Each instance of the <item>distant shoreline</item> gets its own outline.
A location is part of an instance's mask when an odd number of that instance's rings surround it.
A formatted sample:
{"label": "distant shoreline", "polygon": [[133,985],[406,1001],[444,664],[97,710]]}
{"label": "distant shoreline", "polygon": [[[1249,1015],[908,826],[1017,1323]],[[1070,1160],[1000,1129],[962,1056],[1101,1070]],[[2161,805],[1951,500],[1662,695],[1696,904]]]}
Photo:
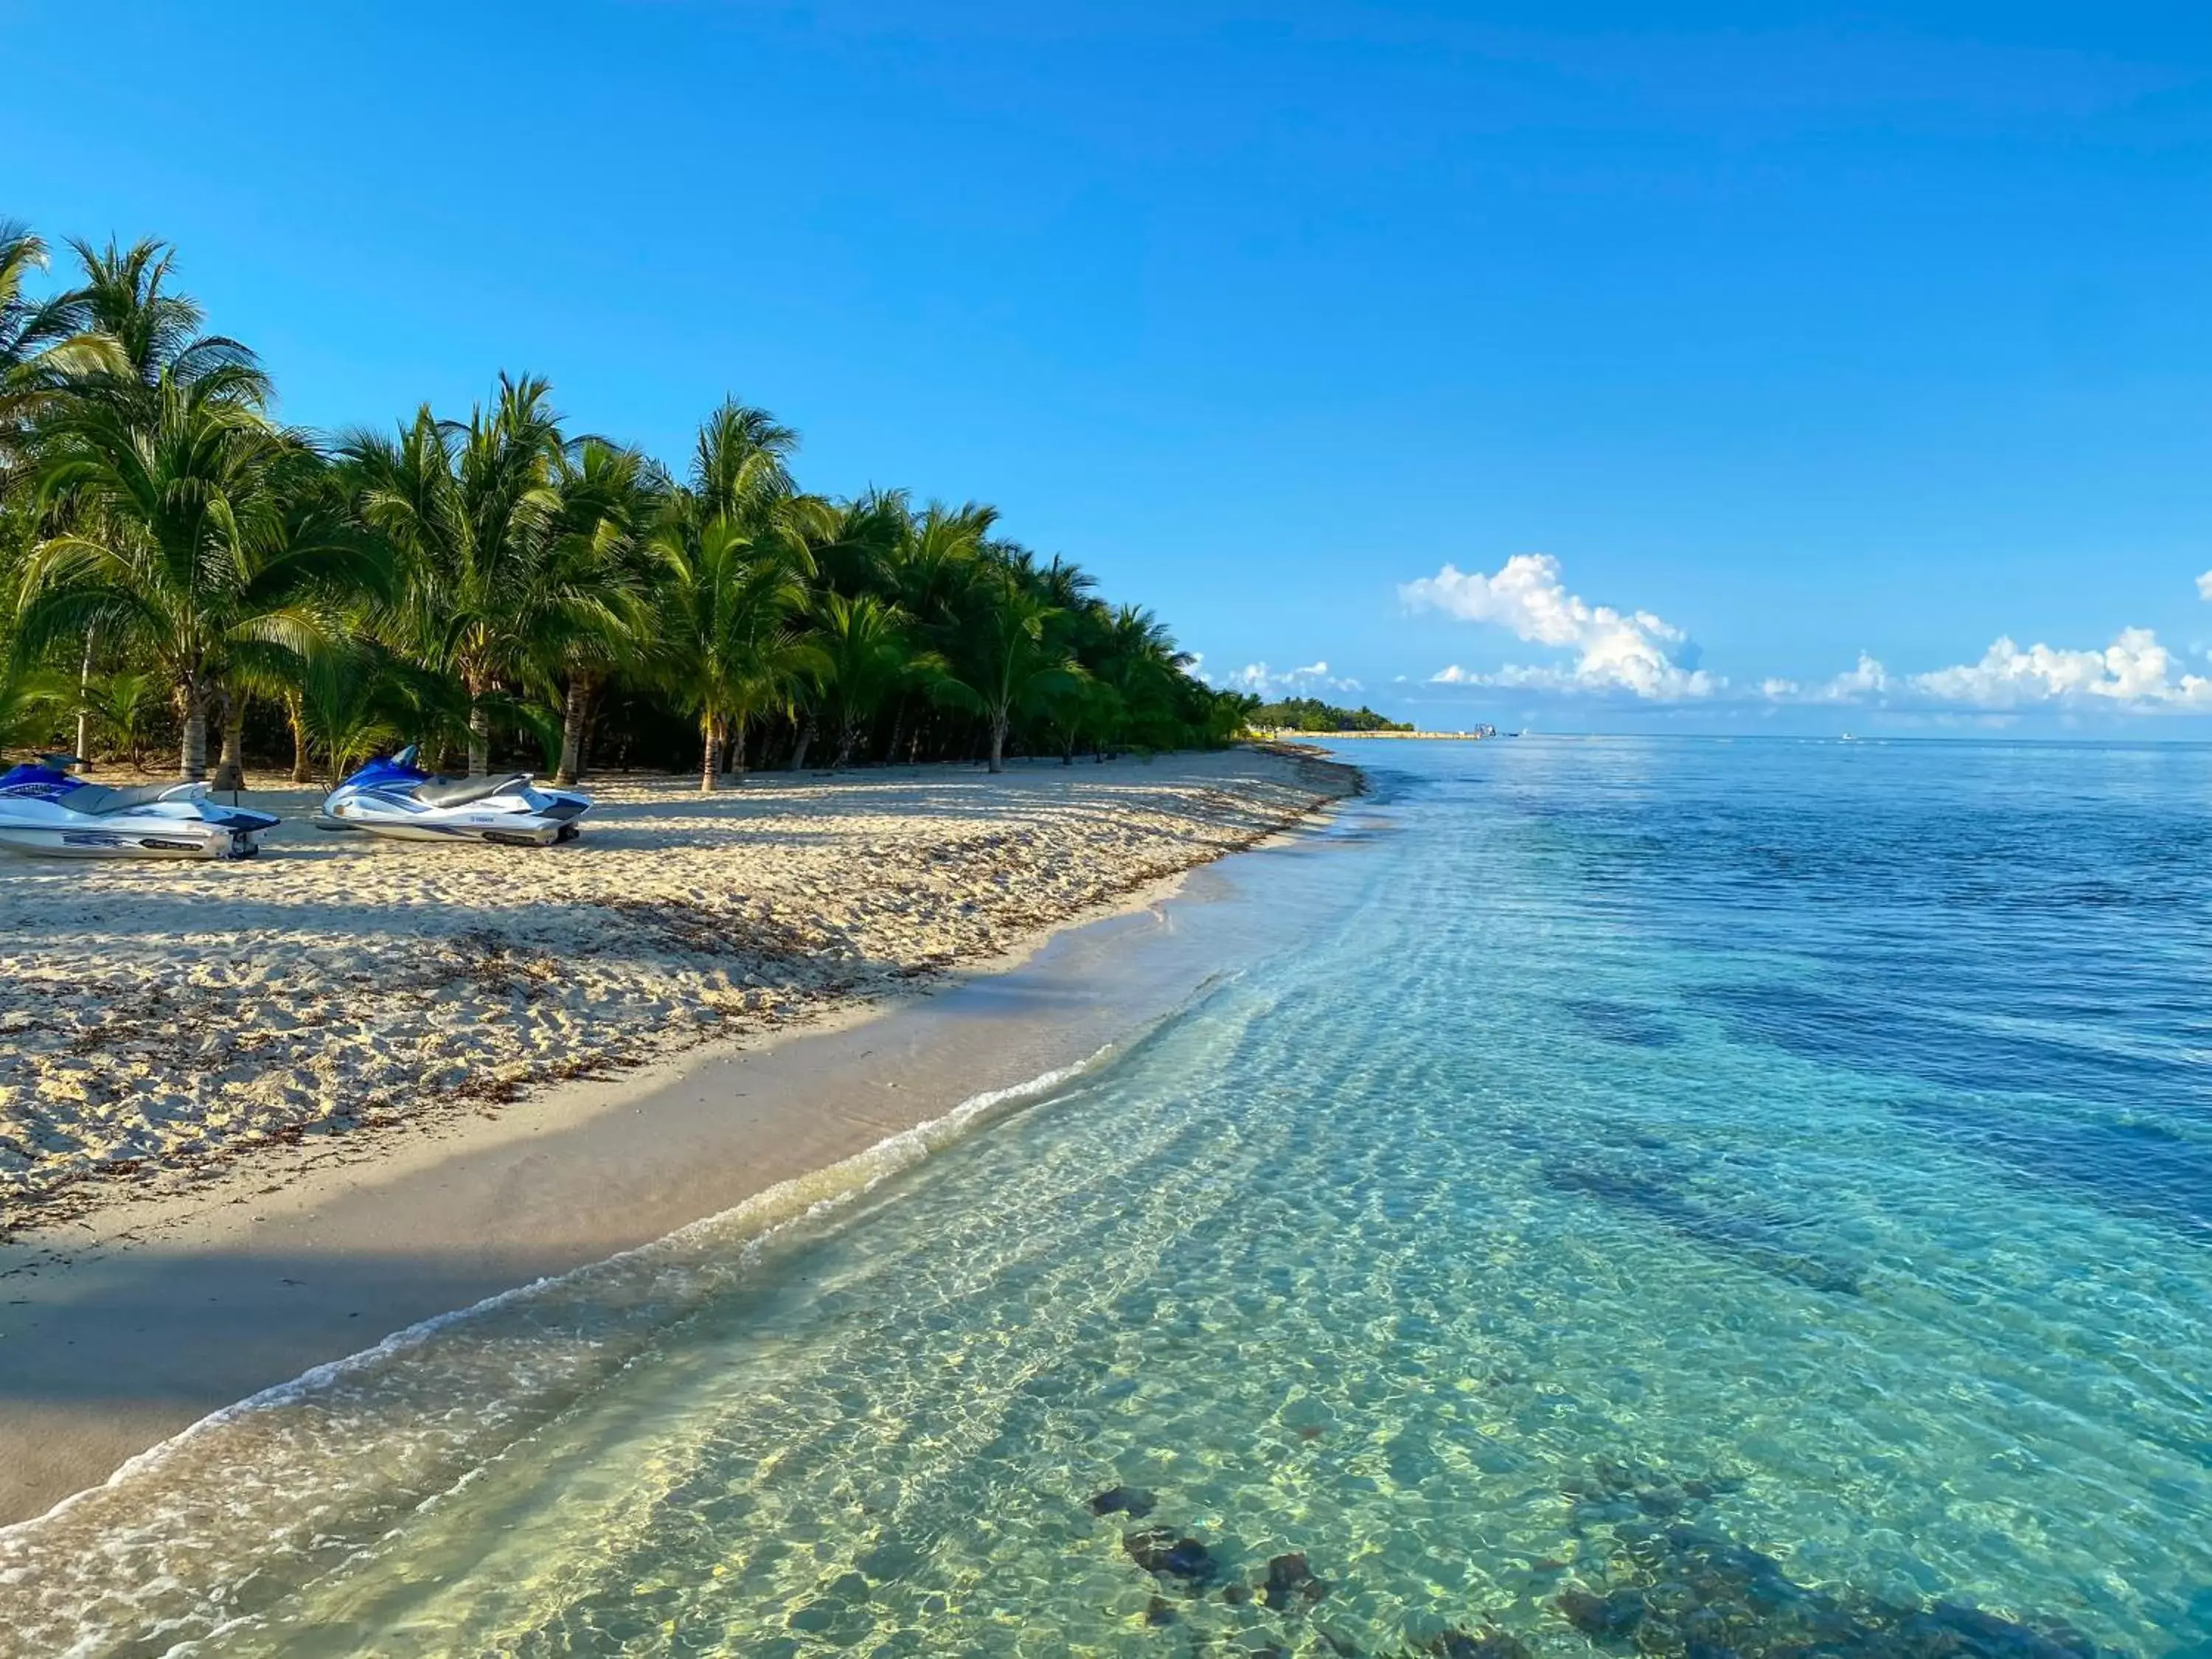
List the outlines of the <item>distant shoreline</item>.
{"label": "distant shoreline", "polygon": [[1313,732],[1285,730],[1267,732],[1262,734],[1267,741],[1283,743],[1320,740],[1333,741],[1377,738],[1381,739],[1481,741],[1494,740],[1499,734],[1495,732],[1468,732],[1372,730],[1353,730]]}

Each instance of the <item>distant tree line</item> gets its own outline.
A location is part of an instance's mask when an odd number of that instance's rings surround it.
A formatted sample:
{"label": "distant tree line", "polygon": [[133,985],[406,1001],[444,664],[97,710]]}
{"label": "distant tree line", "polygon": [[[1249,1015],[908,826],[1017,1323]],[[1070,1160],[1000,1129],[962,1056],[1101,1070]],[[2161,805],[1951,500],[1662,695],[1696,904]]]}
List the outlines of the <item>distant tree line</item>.
{"label": "distant tree line", "polygon": [[1415,729],[1411,724],[1394,722],[1364,706],[1353,710],[1334,706],[1308,696],[1258,704],[1247,717],[1251,726],[1263,730],[1291,730],[1312,732],[1410,732]]}
{"label": "distant tree line", "polygon": [[65,743],[132,759],[168,747],[182,776],[235,787],[246,758],[289,759],[295,781],[340,775],[376,750],[410,738],[482,774],[499,757],[528,756],[570,781],[592,764],[696,765],[704,790],[753,765],[979,760],[1219,745],[1241,730],[1252,700],[1204,685],[1150,611],[1101,599],[1088,573],[1012,541],[990,506],[915,501],[894,489],[838,500],[803,490],[790,470],[798,437],[764,410],[727,400],[706,418],[684,462],[672,467],[616,440],[569,430],[542,379],[502,375],[489,401],[456,418],[422,407],[394,427],[323,436],[278,423],[270,376],[246,345],[204,331],[202,307],[173,288],[171,249],[70,242],[71,279],[34,295],[49,250],[22,226],[0,222],[0,747]]}

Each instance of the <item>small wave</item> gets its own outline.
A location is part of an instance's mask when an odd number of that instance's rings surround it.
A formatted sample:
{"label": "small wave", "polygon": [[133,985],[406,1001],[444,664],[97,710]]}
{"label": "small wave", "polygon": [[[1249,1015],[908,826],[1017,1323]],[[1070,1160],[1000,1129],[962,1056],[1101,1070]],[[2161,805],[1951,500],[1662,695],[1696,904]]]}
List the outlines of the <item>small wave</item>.
{"label": "small wave", "polygon": [[1081,1060],[965,1099],[945,1113],[644,1245],[423,1321],[204,1418],[40,1516],[0,1529],[0,1587],[15,1605],[0,1633],[0,1653],[87,1658],[114,1650],[188,1652],[373,1543],[404,1516],[459,1488],[516,1441],[564,1414],[646,1352],[658,1334],[744,1278],[777,1236],[831,1214],[983,1126],[1065,1089],[1125,1045],[1107,1044]]}

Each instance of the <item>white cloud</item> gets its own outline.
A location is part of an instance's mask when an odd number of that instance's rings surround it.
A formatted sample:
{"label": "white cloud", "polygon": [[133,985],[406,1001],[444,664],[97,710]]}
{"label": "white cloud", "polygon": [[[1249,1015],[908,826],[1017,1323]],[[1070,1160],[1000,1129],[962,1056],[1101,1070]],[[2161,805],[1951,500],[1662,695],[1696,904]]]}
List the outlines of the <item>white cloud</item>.
{"label": "white cloud", "polygon": [[2209,570],[2196,578],[2196,585],[2200,598],[2209,602],[2212,602],[2212,570]]}
{"label": "white cloud", "polygon": [[1889,676],[1883,664],[1863,648],[1853,668],[1836,677],[1821,688],[1820,695],[1824,701],[1849,701],[1859,697],[1883,693],[1889,685]]}
{"label": "white cloud", "polygon": [[2040,643],[2023,649],[2007,636],[1995,641],[1978,661],[1911,677],[1911,688],[1936,701],[1980,708],[2005,709],[2045,702],[2093,706],[2212,709],[2212,680],[2190,673],[2174,677],[2174,659],[2149,629],[2124,629],[2103,651],[2062,649]]}
{"label": "white cloud", "polygon": [[1854,667],[1823,683],[1809,686],[1785,678],[1769,678],[1759,684],[1759,695],[1768,702],[1801,703],[1854,703],[1882,697],[1893,685],[1893,679],[1883,663],[1862,649]]}
{"label": "white cloud", "polygon": [[1320,691],[1355,692],[1362,690],[1362,683],[1355,678],[1330,676],[1326,659],[1280,672],[1272,671],[1265,661],[1252,663],[1227,675],[1221,683],[1231,688],[1266,696],[1310,696]]}
{"label": "white cloud", "polygon": [[2023,648],[2007,635],[1996,641],[1978,661],[1911,675],[1892,675],[1879,660],[1863,651],[1855,667],[1810,690],[1785,680],[1767,680],[1760,690],[1770,701],[1842,704],[1876,704],[1901,708],[1965,709],[2000,713],[2042,707],[2118,711],[2212,710],[2212,679],[2176,672],[2176,659],[2148,629],[2124,629],[2105,650],[2059,648],[2041,643]]}
{"label": "white cloud", "polygon": [[1432,676],[1432,682],[1568,691],[1621,691],[1645,700],[1674,701],[1711,696],[1724,684],[1696,666],[1696,652],[1686,634],[1648,611],[1623,612],[1607,605],[1592,605],[1565,588],[1558,560],[1548,555],[1514,555],[1493,574],[1464,573],[1448,562],[1434,575],[1401,584],[1400,595],[1410,608],[1439,610],[1461,620],[1503,626],[1528,642],[1573,650],[1577,659],[1567,667],[1510,665],[1491,673],[1473,672],[1453,665]]}

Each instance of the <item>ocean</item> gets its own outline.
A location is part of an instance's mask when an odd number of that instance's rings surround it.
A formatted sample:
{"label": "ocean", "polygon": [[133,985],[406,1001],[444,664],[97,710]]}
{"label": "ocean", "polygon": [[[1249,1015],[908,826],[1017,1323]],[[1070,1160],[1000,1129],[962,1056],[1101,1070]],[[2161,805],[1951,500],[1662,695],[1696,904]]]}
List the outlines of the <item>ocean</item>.
{"label": "ocean", "polygon": [[404,1337],[245,1407],[150,1456],[97,1497],[0,1536],[0,1651],[230,1655],[1480,1655],[2059,1659],[2095,1652],[2212,1659],[2212,750],[2193,746],[1530,738],[1474,744],[1346,744],[1373,786],[1324,830],[1222,867],[1173,923],[1218,969],[1187,1006],[1074,1073],[992,1101],[793,1194]]}

